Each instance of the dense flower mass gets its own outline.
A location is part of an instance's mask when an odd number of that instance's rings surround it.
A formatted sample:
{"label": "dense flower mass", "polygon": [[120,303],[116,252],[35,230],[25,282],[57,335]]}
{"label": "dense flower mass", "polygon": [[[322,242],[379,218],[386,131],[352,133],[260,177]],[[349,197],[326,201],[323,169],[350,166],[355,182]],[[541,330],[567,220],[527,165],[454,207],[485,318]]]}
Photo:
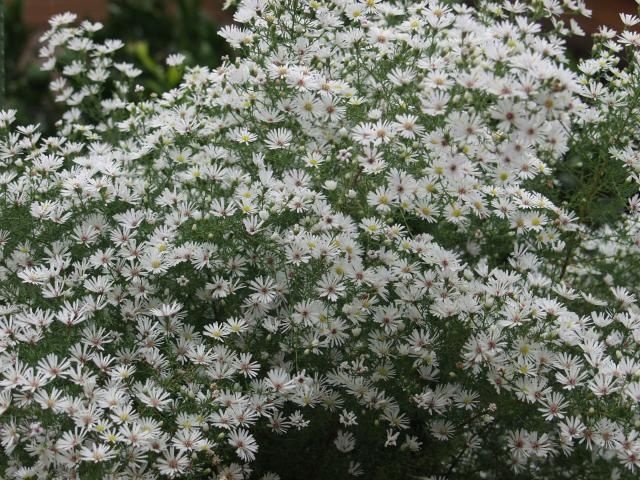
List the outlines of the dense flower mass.
{"label": "dense flower mass", "polygon": [[[477,1],[475,8],[454,2],[395,0],[242,0],[235,14],[236,23],[219,31],[239,55],[213,71],[204,66],[185,68],[183,84],[161,96],[144,97],[136,66],[117,61],[121,41],[95,42],[98,23],[75,24],[74,14],[56,15],[42,41],[43,69],[58,72],[50,87],[65,109],[52,137],[43,138],[36,126],[14,126],[15,111],[0,113],[0,466],[5,479],[68,478],[150,479],[161,478],[266,479],[311,478],[540,478],[635,478],[640,470],[640,198],[639,194],[640,36],[633,28],[639,17],[623,14],[624,32],[602,28],[594,38],[593,57],[575,62],[567,56],[566,38],[584,34],[573,16],[589,15],[581,0]],[[185,56],[173,54],[166,63],[180,69]]]}

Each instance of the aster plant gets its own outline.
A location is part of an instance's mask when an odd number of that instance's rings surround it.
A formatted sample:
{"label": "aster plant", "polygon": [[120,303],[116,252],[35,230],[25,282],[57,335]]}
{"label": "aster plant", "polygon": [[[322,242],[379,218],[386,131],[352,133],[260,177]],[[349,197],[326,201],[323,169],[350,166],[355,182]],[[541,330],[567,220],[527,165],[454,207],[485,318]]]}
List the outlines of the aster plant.
{"label": "aster plant", "polygon": [[93,40],[101,26],[64,14],[52,18],[41,49],[44,69],[52,71],[51,90],[65,109],[52,137],[43,138],[36,125],[17,126],[14,111],[0,112],[0,477],[10,479],[313,479],[358,477],[375,479],[636,478],[640,467],[640,249],[639,141],[640,89],[638,16],[621,15],[624,31],[598,30],[589,59],[571,60],[565,42],[584,33],[575,19],[590,14],[581,0],[476,1],[472,7],[461,2],[393,0],[242,0],[234,24],[219,31],[238,55],[218,68],[180,66],[184,57],[172,54],[167,63],[185,71],[181,85],[161,95],[144,96],[135,65],[116,61],[122,42]]}

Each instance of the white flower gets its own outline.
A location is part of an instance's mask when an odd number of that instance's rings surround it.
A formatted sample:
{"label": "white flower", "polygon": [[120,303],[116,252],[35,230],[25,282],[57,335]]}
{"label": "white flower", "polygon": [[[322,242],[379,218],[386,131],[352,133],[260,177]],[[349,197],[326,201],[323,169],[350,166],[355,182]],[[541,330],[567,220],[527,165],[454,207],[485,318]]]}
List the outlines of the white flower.
{"label": "white flower", "polygon": [[235,448],[236,453],[242,460],[247,461],[253,460],[258,449],[258,447],[253,436],[245,429],[237,429],[229,432],[228,437],[228,443]]}
{"label": "white flower", "polygon": [[289,146],[292,140],[292,134],[288,129],[280,129],[272,130],[267,133],[266,137],[265,144],[268,148],[272,150],[285,148]]}
{"label": "white flower", "polygon": [[108,446],[104,444],[94,444],[90,447],[82,447],[80,450],[80,455],[82,460],[86,461],[90,461],[94,463],[104,462],[110,460],[115,457],[115,452]]}
{"label": "white flower", "polygon": [[179,53],[175,54],[173,54],[169,55],[166,59],[166,64],[169,66],[174,67],[179,66],[183,64],[186,58],[183,54]]}
{"label": "white flower", "polygon": [[340,429],[337,434],[337,438],[333,441],[336,447],[340,452],[344,453],[348,453],[354,450],[356,443],[354,435],[350,432],[346,432]]}
{"label": "white flower", "polygon": [[171,479],[185,472],[189,465],[189,458],[181,452],[176,455],[174,447],[170,447],[163,452],[161,457],[157,459],[156,464],[155,464],[160,474],[169,476]]}

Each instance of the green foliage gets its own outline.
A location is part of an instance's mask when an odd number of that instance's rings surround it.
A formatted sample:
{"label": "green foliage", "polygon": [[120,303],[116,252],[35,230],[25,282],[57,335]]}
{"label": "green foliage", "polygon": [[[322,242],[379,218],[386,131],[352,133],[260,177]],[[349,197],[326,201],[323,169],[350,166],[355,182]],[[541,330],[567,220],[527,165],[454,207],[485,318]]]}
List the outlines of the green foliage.
{"label": "green foliage", "polygon": [[[123,39],[128,46],[116,60],[132,62],[144,71],[138,80],[145,88],[145,95],[162,93],[178,85],[182,77],[183,69],[166,65],[164,60],[171,53],[184,53],[187,65],[205,65],[215,68],[230,51],[217,33],[219,26],[203,8],[202,0],[112,0],[108,7],[108,16],[103,29],[95,38],[99,41],[109,38]],[[53,123],[61,116],[59,106],[54,103],[48,88],[51,75],[40,70],[37,52],[37,39],[40,33],[27,26],[24,19],[25,1],[16,0],[7,4],[5,13],[6,37],[6,107],[18,110],[18,121],[22,124],[39,123],[44,135],[54,134]]]}

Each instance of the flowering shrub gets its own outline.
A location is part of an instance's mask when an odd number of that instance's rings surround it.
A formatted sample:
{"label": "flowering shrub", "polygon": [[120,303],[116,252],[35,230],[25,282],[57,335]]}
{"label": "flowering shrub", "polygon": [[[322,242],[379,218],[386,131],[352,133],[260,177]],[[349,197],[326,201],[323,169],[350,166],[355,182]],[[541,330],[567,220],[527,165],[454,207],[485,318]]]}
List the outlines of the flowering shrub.
{"label": "flowering shrub", "polygon": [[[149,101],[140,100],[136,66],[115,61],[121,41],[93,42],[99,24],[75,22],[71,13],[54,17],[41,49],[45,69],[58,71],[50,87],[66,109],[54,137],[42,138],[36,126],[13,126],[15,111],[2,111],[0,239],[0,464],[6,478],[216,478],[412,478],[635,478],[640,467],[640,306],[638,302],[640,248],[639,141],[640,90],[638,17],[623,14],[624,33],[602,28],[594,38],[593,57],[573,65],[566,55],[565,38],[583,33],[571,15],[588,15],[582,1],[477,2],[476,7],[432,1],[246,0],[239,4],[234,25],[219,31],[239,55],[213,72],[205,67],[187,68],[181,86]],[[167,62],[176,67],[183,57],[173,55]]]}

